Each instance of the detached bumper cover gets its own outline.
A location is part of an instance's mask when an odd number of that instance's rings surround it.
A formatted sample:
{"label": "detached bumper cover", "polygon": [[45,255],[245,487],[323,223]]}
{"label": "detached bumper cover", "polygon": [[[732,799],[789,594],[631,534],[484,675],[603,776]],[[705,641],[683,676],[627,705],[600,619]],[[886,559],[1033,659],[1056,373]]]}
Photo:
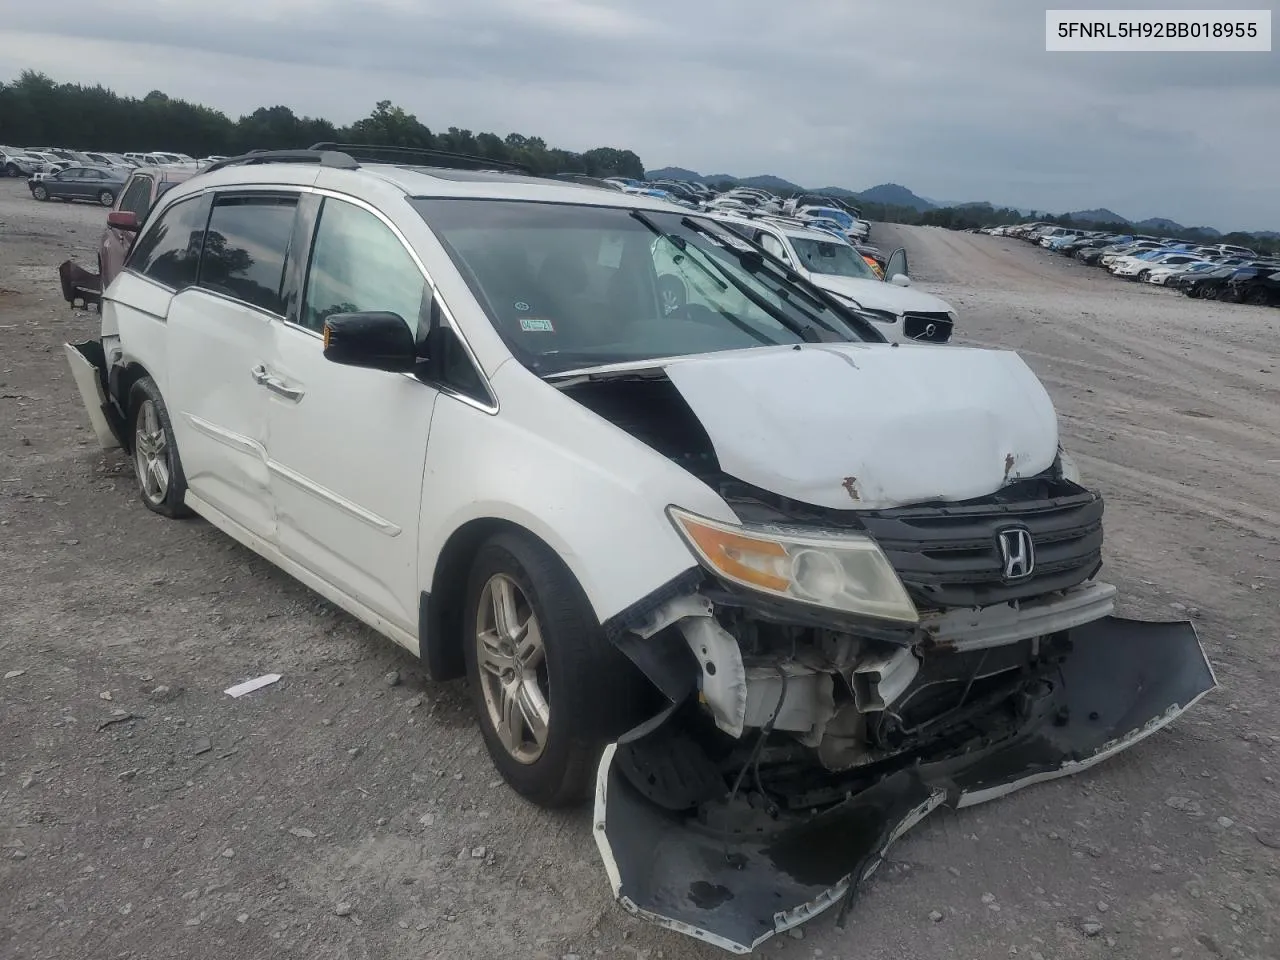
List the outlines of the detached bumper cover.
{"label": "detached bumper cover", "polygon": [[601,762],[596,795],[594,833],[616,897],[630,912],[735,953],[747,953],[775,934],[792,928],[842,900],[879,865],[889,844],[943,803],[958,809],[993,799],[1035,783],[1081,772],[1164,727],[1216,686],[1214,675],[1191,623],[1151,623],[1108,617],[1072,630],[1073,651],[1062,668],[1061,682],[1021,730],[999,743],[955,757],[899,769],[843,802],[767,836],[725,838],[687,816],[673,814],[650,803],[630,784],[618,754],[663,727],[659,717],[608,748]]}
{"label": "detached bumper cover", "polygon": [[84,301],[86,305],[101,302],[101,279],[99,275],[86,270],[68,259],[59,265],[58,270],[60,285],[63,298],[66,302],[73,305],[78,300]]}

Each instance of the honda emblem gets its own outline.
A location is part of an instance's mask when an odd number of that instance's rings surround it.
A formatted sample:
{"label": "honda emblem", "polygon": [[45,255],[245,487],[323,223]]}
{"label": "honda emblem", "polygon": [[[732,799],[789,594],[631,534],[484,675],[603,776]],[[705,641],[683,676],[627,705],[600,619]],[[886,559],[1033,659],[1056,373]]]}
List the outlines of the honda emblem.
{"label": "honda emblem", "polygon": [[1015,527],[998,532],[997,537],[1003,564],[1003,580],[1010,581],[1025,579],[1033,573],[1035,564],[1035,550],[1030,531],[1024,527]]}

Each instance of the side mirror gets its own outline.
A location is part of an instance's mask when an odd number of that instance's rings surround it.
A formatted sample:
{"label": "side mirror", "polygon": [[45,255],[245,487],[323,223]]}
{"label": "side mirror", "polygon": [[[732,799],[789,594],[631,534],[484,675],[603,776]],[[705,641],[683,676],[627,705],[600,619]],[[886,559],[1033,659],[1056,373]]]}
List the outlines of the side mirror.
{"label": "side mirror", "polygon": [[339,364],[393,372],[413,372],[420,359],[413,334],[403,318],[392,312],[358,312],[331,315],[325,322],[323,328],[323,354],[326,359]]}
{"label": "side mirror", "polygon": [[108,226],[126,232],[137,232],[139,225],[136,213],[132,211],[116,210],[108,213],[107,220]]}
{"label": "side mirror", "polygon": [[890,278],[890,283],[902,287],[909,287],[911,283],[910,279],[905,274],[897,273]]}

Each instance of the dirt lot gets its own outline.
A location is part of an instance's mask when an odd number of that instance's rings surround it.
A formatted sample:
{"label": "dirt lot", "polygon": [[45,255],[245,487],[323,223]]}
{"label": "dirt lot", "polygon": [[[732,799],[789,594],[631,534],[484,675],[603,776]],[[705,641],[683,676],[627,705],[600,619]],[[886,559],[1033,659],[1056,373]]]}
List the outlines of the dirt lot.
{"label": "dirt lot", "polygon": [[[1,181],[0,206],[0,677],[0,726],[0,956],[7,958],[476,958],[521,957],[716,958],[725,954],[631,919],[612,903],[584,811],[555,815],[529,808],[495,779],[460,687],[426,684],[411,659],[201,521],[167,522],[141,508],[124,458],[97,450],[61,355],[61,342],[95,334],[96,316],[59,303],[54,267],[71,250],[88,260],[105,214],[99,207],[33,203],[21,181]],[[830,915],[763,948],[766,956],[881,959],[1279,957],[1280,871],[1280,672],[1272,653],[1280,591],[1280,382],[1274,344],[1279,311],[1194,301],[1125,283],[1016,241],[922,229],[876,228],[877,243],[906,243],[919,284],[951,299],[963,316],[962,341],[1017,349],[1046,381],[1083,472],[1109,496],[1106,575],[1121,586],[1124,613],[1151,618],[1194,618],[1223,686],[1172,728],[1082,777],[1040,786],[973,811],[939,814],[900,843],[839,931]],[[270,671],[283,682],[238,701],[222,694],[227,685]]]}

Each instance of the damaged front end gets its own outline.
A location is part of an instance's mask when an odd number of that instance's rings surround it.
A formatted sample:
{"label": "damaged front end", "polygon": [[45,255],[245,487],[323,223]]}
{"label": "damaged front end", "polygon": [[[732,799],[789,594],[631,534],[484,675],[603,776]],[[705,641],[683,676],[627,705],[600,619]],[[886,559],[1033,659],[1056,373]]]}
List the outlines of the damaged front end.
{"label": "damaged front end", "polygon": [[[862,512],[820,511],[732,483],[722,488],[745,525],[734,527],[671,511],[704,570],[685,590],[611,630],[614,641],[672,701],[665,712],[608,747],[599,768],[594,832],[617,899],[633,913],[740,954],[836,904],[847,904],[894,839],[942,804],[960,808],[1087,768],[1163,727],[1216,685],[1213,674],[1191,623],[1147,623],[1114,617],[1115,587],[1092,579],[1100,566],[1102,498],[1064,478],[1059,467],[979,501]],[[1009,554],[1030,542],[1041,563],[1008,573]]]}

